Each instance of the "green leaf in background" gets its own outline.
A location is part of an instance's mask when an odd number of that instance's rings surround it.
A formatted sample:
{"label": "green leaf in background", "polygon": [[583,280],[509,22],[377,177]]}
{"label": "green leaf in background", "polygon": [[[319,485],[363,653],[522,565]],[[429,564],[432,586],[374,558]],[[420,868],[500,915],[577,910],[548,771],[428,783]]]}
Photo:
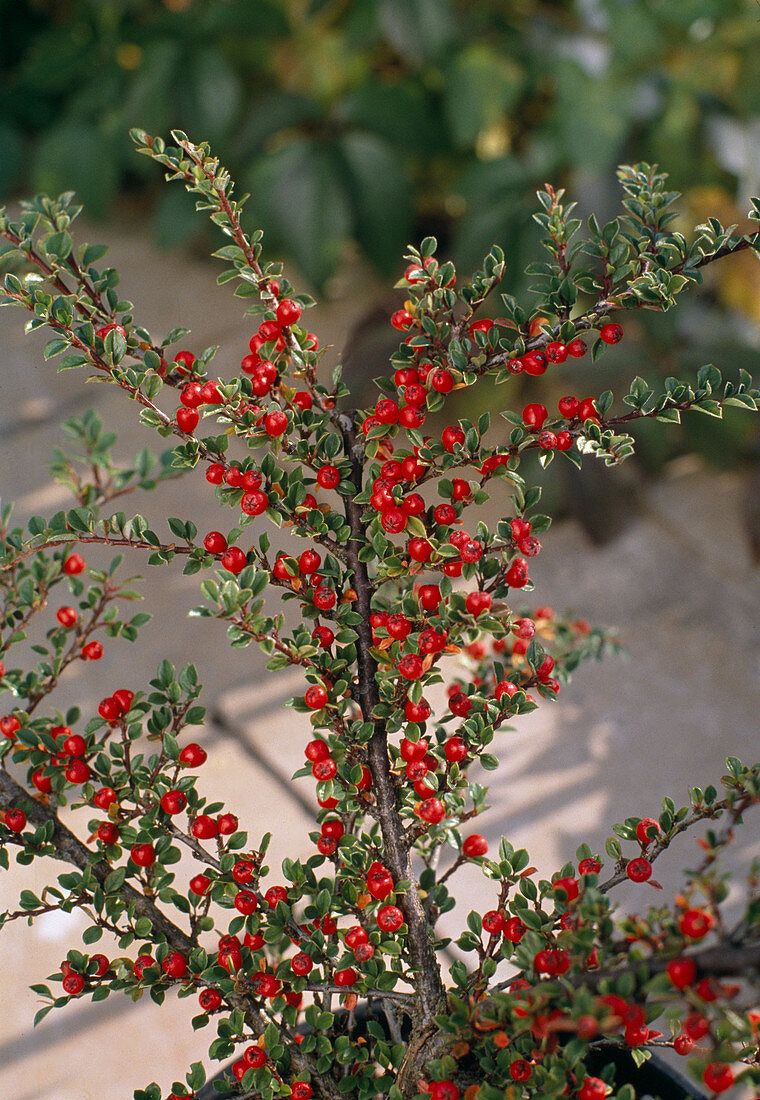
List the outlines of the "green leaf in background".
{"label": "green leaf in background", "polygon": [[267,92],[255,99],[247,109],[236,138],[236,142],[240,156],[249,157],[259,153],[269,138],[281,131],[314,123],[320,116],[320,107],[315,101],[296,92],[283,90],[275,92]]}
{"label": "green leaf in background", "polygon": [[435,112],[432,99],[417,82],[405,79],[390,83],[371,76],[349,92],[338,108],[340,120],[384,137],[396,147],[408,148],[417,155],[438,153],[446,140],[440,114]]}
{"label": "green leaf in background", "polygon": [[481,132],[494,126],[502,116],[510,111],[519,97],[525,81],[525,73],[521,64],[509,56],[504,49],[498,49],[486,43],[473,43],[457,55],[448,73],[444,94],[444,109],[454,143],[458,147],[463,149],[473,146]]}
{"label": "green leaf in background", "polygon": [[317,288],[321,287],[337,265],[343,242],[352,227],[350,201],[340,181],[340,163],[333,148],[317,140],[299,138],[260,161],[245,183],[251,193],[249,216],[260,217],[264,230],[292,255],[303,273]]}
{"label": "green leaf in background", "polygon": [[[488,161],[476,161],[460,178],[455,190],[463,205],[463,212],[456,225],[452,250],[458,262],[466,266],[475,266],[496,240],[510,253],[515,233],[525,226],[525,195],[528,182],[526,170],[516,157],[508,156]],[[519,268],[519,262],[510,256],[509,269]]]}
{"label": "green leaf in background", "polygon": [[119,180],[117,166],[104,147],[103,139],[94,127],[84,122],[71,120],[60,124],[41,139],[34,153],[31,168],[32,185],[35,190],[56,194],[66,190],[75,190],[78,200],[86,206],[91,217],[105,216]]}
{"label": "green leaf in background", "polygon": [[412,217],[412,195],[403,163],[393,147],[372,135],[362,134],[348,134],[341,139],[339,145],[348,173],[348,188],[354,207],[354,233],[359,243],[372,261],[382,270],[390,272],[399,267],[399,258],[410,233]]}
{"label": "green leaf in background", "polygon": [[177,247],[202,232],[203,226],[198,217],[193,197],[184,190],[167,188],[159,197],[151,220],[151,232],[154,240],[160,247],[169,248]]}
{"label": "green leaf in background", "polygon": [[11,126],[4,122],[0,121],[0,198],[10,193],[19,179],[24,160],[24,151],[23,144],[20,134]]}
{"label": "green leaf in background", "polygon": [[635,102],[633,90],[623,78],[620,72],[607,72],[602,77],[590,73],[578,63],[568,58],[556,69],[554,76],[557,86],[557,98],[551,132],[558,149],[567,161],[587,171],[601,171],[605,165],[617,159],[628,127]]}
{"label": "green leaf in background", "polygon": [[217,50],[208,49],[194,58],[182,86],[185,94],[181,99],[183,103],[183,124],[187,131],[202,134],[205,141],[217,142],[227,134],[236,118],[240,108],[242,89],[240,79],[229,63]]}
{"label": "green leaf in background", "polygon": [[419,64],[434,62],[439,59],[453,36],[455,27],[448,0],[381,0],[379,11],[379,23],[386,37],[398,52],[412,63]]}

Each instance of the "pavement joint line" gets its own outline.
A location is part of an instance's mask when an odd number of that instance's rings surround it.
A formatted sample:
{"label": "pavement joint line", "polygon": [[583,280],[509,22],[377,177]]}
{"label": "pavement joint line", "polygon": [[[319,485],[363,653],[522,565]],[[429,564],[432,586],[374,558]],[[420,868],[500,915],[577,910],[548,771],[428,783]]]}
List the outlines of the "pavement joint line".
{"label": "pavement joint line", "polygon": [[221,710],[212,710],[210,716],[213,723],[222,733],[238,744],[244,754],[272,779],[291,801],[297,804],[309,818],[313,817],[316,809],[314,801],[302,794],[291,777],[274,766],[266,754],[246,736],[245,730],[233,721],[227,718]]}

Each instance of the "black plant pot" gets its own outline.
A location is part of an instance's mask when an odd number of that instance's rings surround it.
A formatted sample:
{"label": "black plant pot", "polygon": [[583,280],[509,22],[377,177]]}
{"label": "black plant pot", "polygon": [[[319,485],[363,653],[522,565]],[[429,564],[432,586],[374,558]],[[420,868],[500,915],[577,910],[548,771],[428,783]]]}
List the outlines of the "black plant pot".
{"label": "black plant pot", "polygon": [[[628,1049],[609,1043],[592,1050],[586,1060],[586,1067],[589,1074],[597,1075],[606,1065],[613,1064],[615,1068],[615,1083],[618,1088],[625,1084],[630,1084],[634,1087],[638,1100],[648,1100],[653,1097],[659,1100],[707,1100],[707,1094],[697,1087],[655,1051],[651,1052],[650,1058],[638,1067]],[[234,1081],[230,1062],[198,1092],[198,1100],[217,1100],[219,1094],[214,1087],[214,1082],[227,1078]],[[359,1005],[354,1011],[349,1033],[355,1039],[364,1031],[368,1013],[365,1005]],[[384,1013],[375,1009],[370,1015],[385,1028],[386,1024]]]}

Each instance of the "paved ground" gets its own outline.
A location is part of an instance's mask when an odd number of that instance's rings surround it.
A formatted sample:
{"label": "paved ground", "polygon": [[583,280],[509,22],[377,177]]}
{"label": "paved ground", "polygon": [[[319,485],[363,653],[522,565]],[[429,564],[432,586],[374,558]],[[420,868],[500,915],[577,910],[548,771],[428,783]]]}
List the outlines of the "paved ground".
{"label": "paved ground", "polygon": [[[726,754],[756,758],[760,707],[760,581],[748,554],[737,517],[742,484],[736,475],[717,475],[683,464],[670,479],[646,490],[642,517],[611,546],[592,548],[574,523],[559,524],[544,541],[545,548],[532,571],[537,583],[534,603],[566,605],[593,621],[619,624],[632,659],[583,668],[557,704],[544,704],[514,731],[501,733],[503,766],[490,777],[492,807],[482,827],[494,843],[501,834],[530,849],[538,867],[548,873],[572,857],[581,840],[600,848],[612,822],[630,814],[654,814],[664,793],[683,798],[688,784],[718,779]],[[308,851],[310,785],[294,789],[289,776],[301,763],[308,725],[282,703],[301,685],[298,674],[262,677],[263,661],[256,650],[229,651],[222,626],[184,617],[196,599],[197,581],[167,570],[151,572],[144,591],[155,618],[136,646],[113,645],[98,668],[81,667],[62,690],[62,700],[93,708],[104,687],[144,683],[168,650],[177,664],[192,660],[199,668],[213,720],[203,735],[213,750],[203,776],[210,794],[225,794],[254,834],[274,828],[273,867],[285,856]],[[55,970],[82,926],[54,914],[30,930],[21,921],[5,928],[0,939],[4,1010],[0,1019],[0,1095],[22,1100],[122,1100],[153,1078],[165,1088],[204,1052],[205,1032],[195,1037],[187,1025],[193,1001],[157,1006],[114,998],[99,1006],[83,1004],[47,1017],[34,1034],[30,1028],[36,1000],[26,987]],[[66,501],[44,470],[51,448],[61,443],[58,421],[94,401],[109,425],[123,425],[121,453],[125,458],[154,441],[125,406],[120,394],[104,386],[84,387],[81,372],[58,375],[38,358],[39,339],[21,335],[21,318],[6,310],[0,316],[3,352],[0,373],[0,449],[2,498],[18,500],[18,517],[63,507]],[[126,295],[134,299],[138,318],[158,333],[180,323],[195,329],[185,346],[223,345],[219,363],[236,364],[251,330],[227,288],[216,288],[211,267],[182,257],[155,256],[143,240],[118,227],[107,231]],[[377,290],[362,274],[361,299],[349,300],[350,273],[313,321],[320,338],[341,346],[353,320]],[[204,530],[214,526],[212,497],[201,475],[185,479],[180,508]],[[19,888],[41,889],[46,877],[34,868],[15,870],[3,879],[0,906],[13,906]],[[460,872],[458,893],[464,906],[483,903],[483,882],[471,868]],[[658,865],[658,878],[675,886],[677,869],[693,857],[693,842],[686,840],[683,849]],[[750,819],[734,858],[739,864],[760,853],[759,821]],[[637,909],[656,898],[648,886],[624,891],[620,901]],[[140,509],[158,518],[163,509],[161,496]]]}

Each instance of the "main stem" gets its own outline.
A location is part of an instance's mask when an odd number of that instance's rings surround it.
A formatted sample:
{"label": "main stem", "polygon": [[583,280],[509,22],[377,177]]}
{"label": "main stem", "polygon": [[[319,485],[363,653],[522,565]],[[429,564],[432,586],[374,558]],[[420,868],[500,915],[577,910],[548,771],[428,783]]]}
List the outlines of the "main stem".
{"label": "main stem", "polygon": [[[445,1004],[445,992],[433,943],[433,932],[422,905],[411,861],[411,854],[399,813],[397,786],[390,766],[385,723],[374,714],[380,700],[376,677],[377,667],[371,652],[373,642],[370,621],[371,585],[365,563],[359,560],[359,550],[366,540],[361,517],[362,509],[352,496],[345,499],[345,512],[352,533],[346,548],[346,558],[353,577],[352,585],[357,595],[357,609],[362,619],[356,630],[358,634],[357,656],[359,685],[358,699],[364,720],[373,723],[374,731],[368,745],[368,765],[371,770],[387,865],[395,881],[408,881],[410,885],[400,901],[408,929],[407,941],[412,967],[417,976],[414,1030],[430,1032],[434,1015],[441,1012]],[[357,495],[361,492],[363,479],[363,441],[357,437],[353,414],[342,414],[339,421],[346,455],[351,461],[351,477]]]}

